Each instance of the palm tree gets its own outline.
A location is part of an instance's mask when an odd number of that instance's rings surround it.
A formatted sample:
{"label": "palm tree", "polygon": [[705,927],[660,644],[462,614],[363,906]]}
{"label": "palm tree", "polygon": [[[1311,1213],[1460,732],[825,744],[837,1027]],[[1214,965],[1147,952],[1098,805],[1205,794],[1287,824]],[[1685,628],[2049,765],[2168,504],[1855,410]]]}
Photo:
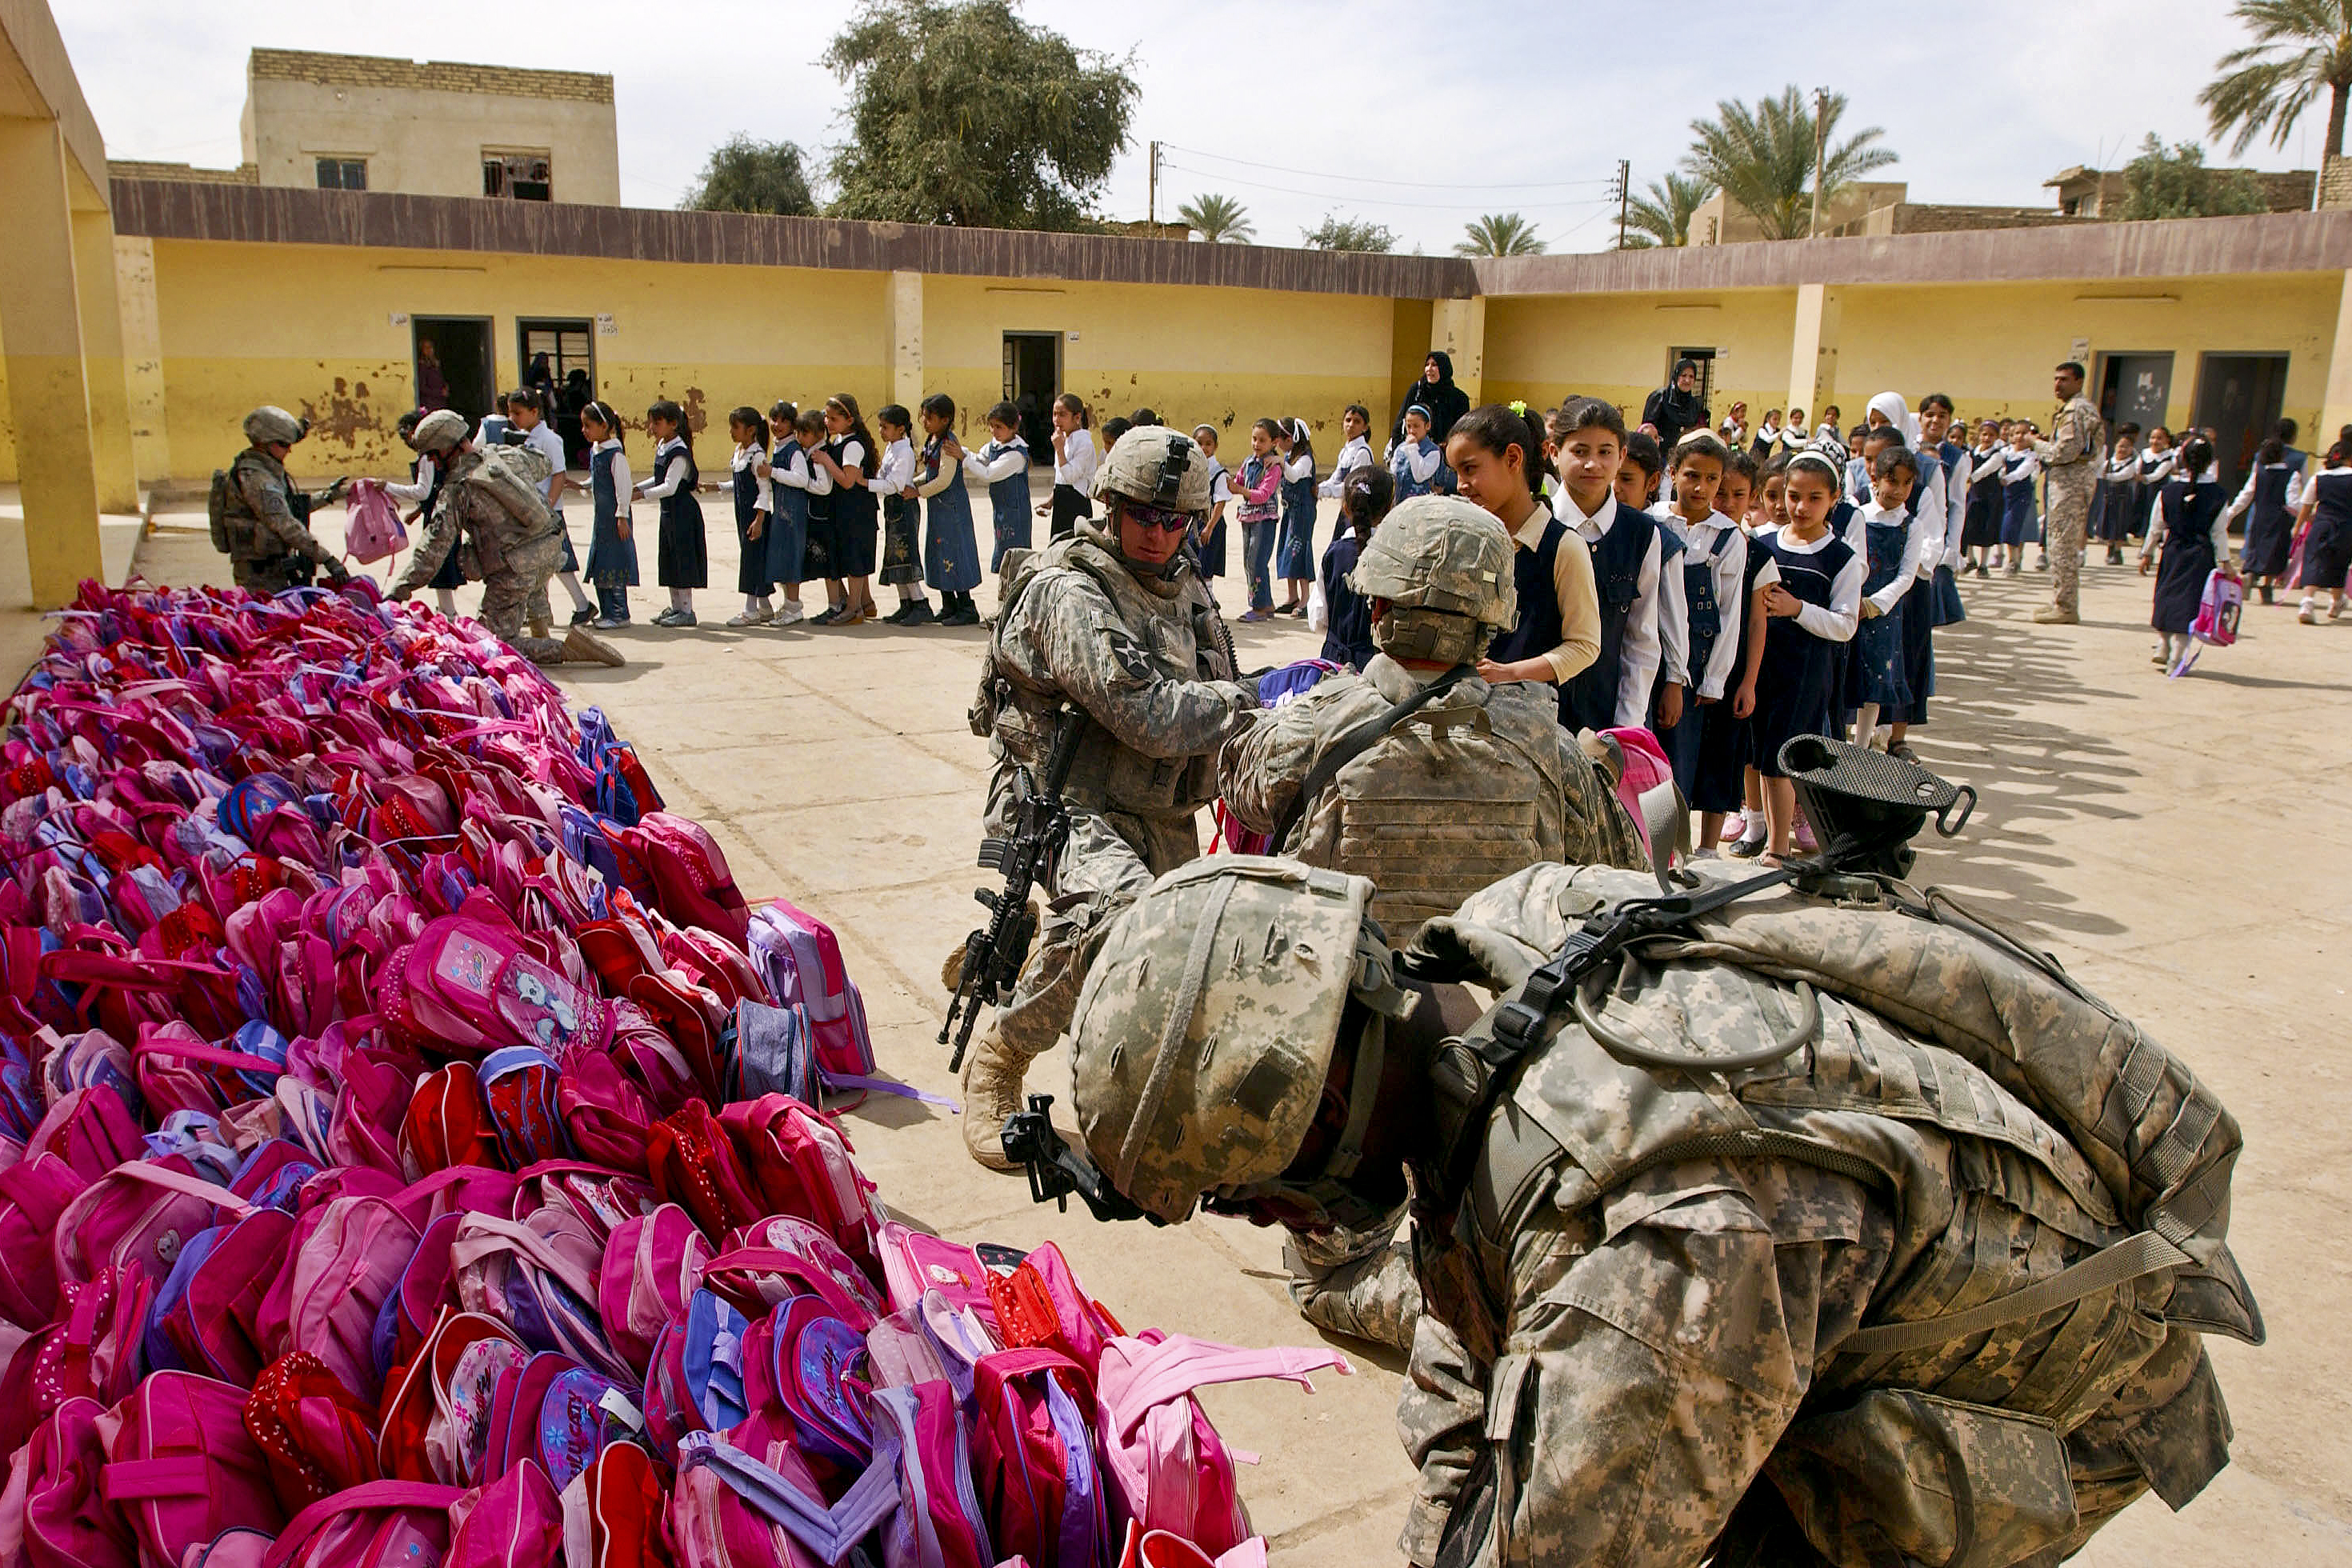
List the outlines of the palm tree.
{"label": "palm tree", "polygon": [[1455,254],[1467,257],[1510,257],[1545,254],[1547,245],[1519,213],[1486,216],[1465,226],[1465,238],[1454,247]]}
{"label": "palm tree", "polygon": [[1254,237],[1254,227],[1240,202],[1224,195],[1208,194],[1185,203],[1178,210],[1177,216],[1206,243],[1248,243]]}
{"label": "palm tree", "polygon": [[2231,14],[2251,29],[2254,41],[2222,57],[2216,68],[2221,74],[2200,93],[2198,101],[2208,110],[2211,132],[2218,138],[2235,132],[2231,154],[2242,154],[2256,136],[2268,128],[2274,148],[2284,149],[2295,121],[2324,89],[2330,97],[2325,152],[2328,155],[2343,154],[2348,93],[2352,93],[2352,0],[2238,0]]}
{"label": "palm tree", "polygon": [[[1802,238],[1810,228],[1816,123],[1801,89],[1792,84],[1780,97],[1761,99],[1753,109],[1735,100],[1719,101],[1717,120],[1692,121],[1695,142],[1684,163],[1687,172],[1720,185],[1732,202],[1754,217],[1766,239]],[[1841,144],[1832,140],[1847,102],[1841,94],[1827,94],[1822,131],[1826,144],[1822,165],[1823,207],[1864,175],[1896,162],[1895,153],[1876,143],[1885,132],[1877,127],[1864,129]]]}
{"label": "palm tree", "polygon": [[1645,195],[1630,199],[1625,209],[1625,231],[1621,248],[1678,247],[1689,245],[1689,228],[1695,210],[1717,194],[1715,183],[1704,177],[1668,173],[1663,184],[1652,182]]}

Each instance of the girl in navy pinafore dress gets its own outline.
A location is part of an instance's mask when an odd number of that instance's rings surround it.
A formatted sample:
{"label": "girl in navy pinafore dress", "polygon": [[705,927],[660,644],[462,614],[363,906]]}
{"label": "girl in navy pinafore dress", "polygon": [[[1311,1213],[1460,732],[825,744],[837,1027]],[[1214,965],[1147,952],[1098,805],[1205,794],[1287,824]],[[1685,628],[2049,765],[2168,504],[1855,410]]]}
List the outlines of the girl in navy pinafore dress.
{"label": "girl in navy pinafore dress", "polygon": [[1008,551],[1030,549],[1033,534],[1030,482],[1031,453],[1020,432],[1021,414],[1017,405],[1006,400],[993,406],[985,417],[992,439],[966,463],[987,486],[992,517],[992,540],[988,570],[1000,574]]}
{"label": "girl in navy pinafore dress", "polygon": [[916,485],[924,505],[924,571],[926,583],[943,595],[938,625],[976,626],[981,619],[971,593],[982,578],[971,503],[964,481],[965,452],[952,431],[956,406],[947,395],[934,393],[923,400],[919,412],[926,437],[918,462]]}
{"label": "girl in navy pinafore dress", "polygon": [[628,506],[634,491],[615,413],[603,401],[591,401],[580,411],[582,435],[589,443],[590,488],[593,510],[591,547],[584,574],[596,595],[598,609],[595,629],[612,629],[630,624],[627,589],[639,584],[639,572]]}
{"label": "girl in navy pinafore dress", "polygon": [[1865,564],[1829,524],[1844,477],[1840,468],[1818,453],[1805,452],[1791,459],[1785,477],[1789,523],[1759,535],[1756,542],[1769,556],[1756,577],[1768,623],[1752,730],[1755,763],[1761,777],[1770,842],[1766,859],[1775,865],[1790,852],[1795,811],[1794,790],[1779,760],[1784,743],[1801,734],[1829,734],[1842,647],[1855,635]]}
{"label": "girl in navy pinafore dress", "polygon": [[771,509],[764,542],[767,575],[782,591],[782,603],[775,606],[772,625],[793,625],[806,618],[800,598],[807,542],[811,471],[805,450],[823,437],[822,421],[813,409],[804,415],[788,401],[778,401],[768,413],[772,443],[767,465]]}
{"label": "girl in navy pinafore dress", "polygon": [[1883,709],[1906,710],[1913,697],[1906,652],[1906,623],[1916,605],[1911,595],[1922,547],[1921,523],[1908,506],[1917,470],[1916,456],[1903,447],[1883,449],[1874,461],[1873,500],[1860,510],[1866,560],[1860,622],[1851,643],[1843,706],[1857,710],[1855,742],[1868,745]]}
{"label": "girl in navy pinafore dress", "polygon": [[729,416],[730,434],[736,445],[730,459],[730,481],[739,542],[738,591],[745,597],[742,610],[727,623],[734,627],[765,625],[773,620],[772,583],[767,570],[767,531],[773,515],[767,425],[755,407],[746,405],[734,408]]}
{"label": "girl in navy pinafore dress", "polygon": [[666,626],[696,626],[693,592],[707,585],[708,569],[705,522],[697,494],[698,473],[688,435],[685,412],[677,403],[665,399],[653,404],[646,412],[648,434],[657,442],[653,477],[637,486],[637,495],[659,501],[660,520],[657,551],[657,584],[670,590],[671,607],[656,616],[653,624]]}
{"label": "girl in navy pinafore dress", "polygon": [[1309,433],[1302,419],[1292,418],[1283,422],[1281,500],[1281,519],[1275,573],[1286,581],[1286,596],[1278,612],[1303,617],[1316,572],[1314,536],[1318,501],[1316,459]]}

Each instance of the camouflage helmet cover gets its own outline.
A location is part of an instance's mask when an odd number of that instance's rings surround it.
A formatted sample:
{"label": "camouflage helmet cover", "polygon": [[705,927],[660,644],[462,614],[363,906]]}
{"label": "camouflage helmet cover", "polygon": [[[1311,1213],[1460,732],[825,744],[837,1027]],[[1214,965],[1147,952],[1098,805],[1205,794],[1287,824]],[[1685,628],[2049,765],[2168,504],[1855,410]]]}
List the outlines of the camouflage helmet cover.
{"label": "camouflage helmet cover", "polygon": [[1097,475],[1096,494],[1101,497],[1124,496],[1139,502],[1195,516],[1205,515],[1211,504],[1212,468],[1210,460],[1191,437],[1164,426],[1139,426],[1122,435],[1108,453]]}
{"label": "camouflage helmet cover", "polygon": [[1364,547],[1348,580],[1356,592],[1402,608],[1426,609],[1469,617],[1484,625],[1506,630],[1517,623],[1513,541],[1499,521],[1478,506],[1462,498],[1432,495],[1412,498],[1384,516]]}
{"label": "camouflage helmet cover", "polygon": [[1192,863],[1163,877],[1114,922],[1086,979],[1073,1022],[1073,1102],[1087,1149],[1112,1184],[1143,1208],[1171,1223],[1186,1217],[1202,1193],[1274,1180],[1294,1162],[1320,1102],[1373,889],[1368,879],[1263,857],[1221,856]]}
{"label": "camouflage helmet cover", "polygon": [[426,416],[416,426],[413,439],[415,449],[422,453],[437,454],[454,450],[464,443],[469,432],[469,426],[464,415],[453,410],[442,409]]}
{"label": "camouflage helmet cover", "polygon": [[308,428],[308,423],[282,408],[273,405],[264,405],[251,410],[242,423],[243,433],[250,443],[257,445],[281,443],[293,444],[304,438]]}

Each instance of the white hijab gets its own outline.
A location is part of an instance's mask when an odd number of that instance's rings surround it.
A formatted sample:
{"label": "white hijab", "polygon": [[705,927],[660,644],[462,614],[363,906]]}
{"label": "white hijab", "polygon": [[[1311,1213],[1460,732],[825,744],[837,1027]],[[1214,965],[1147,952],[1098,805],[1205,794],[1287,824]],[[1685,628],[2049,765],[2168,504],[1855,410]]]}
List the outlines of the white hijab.
{"label": "white hijab", "polygon": [[1916,451],[1919,443],[1919,429],[1916,415],[1911,412],[1902,395],[1893,391],[1885,391],[1873,397],[1867,405],[1868,411],[1879,413],[1901,436],[1906,445]]}

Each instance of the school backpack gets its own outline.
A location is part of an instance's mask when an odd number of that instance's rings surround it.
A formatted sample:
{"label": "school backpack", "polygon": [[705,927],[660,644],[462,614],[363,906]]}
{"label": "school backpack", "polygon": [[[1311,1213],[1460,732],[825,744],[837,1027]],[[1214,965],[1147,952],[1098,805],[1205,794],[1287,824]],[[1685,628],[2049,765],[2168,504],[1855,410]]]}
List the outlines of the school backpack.
{"label": "school backpack", "polygon": [[364,478],[354,481],[347,510],[346,555],[364,565],[390,557],[410,542],[396,505],[391,500],[381,481]]}
{"label": "school backpack", "polygon": [[975,1420],[972,1461],[976,1493],[987,1520],[991,1542],[999,1554],[1023,1556],[1036,1568],[1095,1568],[1106,1556],[1109,1541],[1103,1485],[1083,1407],[1064,1386],[1065,1375],[1083,1383],[1084,1373],[1070,1358],[1043,1347],[1005,1350],[982,1358],[974,1368]]}
{"label": "school backpack", "polygon": [[928,1381],[912,1386],[881,1386],[870,1394],[876,1433],[876,1466],[893,1457],[898,1464],[898,1506],[883,1535],[885,1568],[989,1568],[995,1559],[971,1474],[969,1445],[955,1391],[946,1381]]}
{"label": "school backpack", "polygon": [[2199,609],[2189,630],[2190,643],[2179,660],[2167,672],[2172,679],[2185,675],[2195,665],[2202,646],[2229,647],[2235,642],[2242,611],[2243,581],[2216,569],[2209,574],[2201,595]]}
{"label": "school backpack", "polygon": [[16,1470],[22,1486],[21,1518],[14,1520],[23,1561],[30,1568],[137,1568],[138,1547],[123,1512],[104,1504],[100,1479],[106,1457],[101,1427],[106,1408],[93,1398],[68,1398],[37,1426],[17,1456]]}
{"label": "school backpack", "polygon": [[544,500],[543,487],[553,473],[552,464],[541,454],[530,447],[500,446],[476,449],[477,462],[465,472],[452,472],[451,479],[469,485],[493,500],[512,520],[524,526],[527,538],[557,527],[556,519]]}
{"label": "school backpack", "polygon": [[274,1531],[285,1521],[266,1460],[242,1421],[247,1391],[189,1373],[167,1371],[150,1374],[121,1404],[99,1419],[109,1458],[100,1475],[102,1496],[127,1517],[144,1561],[172,1564],[228,1529],[241,1527]]}
{"label": "school backpack", "polygon": [[748,950],[776,1006],[801,1009],[813,1039],[819,1071],[836,1080],[869,1077],[877,1068],[862,994],[846,974],[836,935],[825,922],[779,898],[750,917]]}
{"label": "school backpack", "polygon": [[654,1459],[640,1443],[625,1439],[610,1444],[563,1491],[561,1500],[567,1568],[672,1568],[667,1548],[664,1512],[667,1491]]}

